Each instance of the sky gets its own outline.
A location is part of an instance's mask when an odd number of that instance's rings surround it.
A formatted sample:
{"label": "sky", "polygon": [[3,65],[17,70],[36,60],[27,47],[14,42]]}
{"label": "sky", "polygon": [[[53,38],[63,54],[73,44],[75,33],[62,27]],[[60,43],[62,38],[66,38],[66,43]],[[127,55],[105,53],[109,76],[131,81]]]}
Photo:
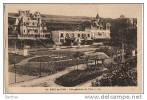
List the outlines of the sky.
{"label": "sky", "polygon": [[142,9],[142,5],[140,4],[6,4],[5,8],[6,8],[8,12],[18,12],[18,10],[30,10],[31,12],[38,11],[42,13],[42,14],[57,15],[74,16],[82,16],[95,17],[97,13],[98,13],[100,17],[109,18],[116,18],[121,17],[119,16],[123,14],[125,17],[132,18],[136,18],[141,15]]}

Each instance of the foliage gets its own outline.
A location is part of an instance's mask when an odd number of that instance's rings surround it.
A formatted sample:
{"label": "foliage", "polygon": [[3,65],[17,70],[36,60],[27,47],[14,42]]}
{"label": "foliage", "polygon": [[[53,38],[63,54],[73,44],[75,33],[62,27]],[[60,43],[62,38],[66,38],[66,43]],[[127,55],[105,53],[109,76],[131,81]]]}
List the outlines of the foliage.
{"label": "foliage", "polygon": [[112,24],[111,27],[111,38],[113,39],[111,39],[113,43],[113,45],[120,46],[121,46],[121,44],[122,42],[128,44],[126,45],[131,45],[136,46],[137,40],[137,27],[132,25],[132,23],[130,23],[128,18],[120,18],[113,20],[111,24]]}
{"label": "foliage", "polygon": [[14,64],[18,63],[24,59],[28,58],[28,56],[24,56],[12,53],[7,54],[9,55],[9,64],[13,64],[16,63]]}
{"label": "foliage", "polygon": [[63,86],[70,87],[78,85],[87,81],[95,78],[101,75],[103,72],[98,70],[93,71],[85,70],[75,70],[73,71],[72,71],[56,79],[55,82],[56,83]]}

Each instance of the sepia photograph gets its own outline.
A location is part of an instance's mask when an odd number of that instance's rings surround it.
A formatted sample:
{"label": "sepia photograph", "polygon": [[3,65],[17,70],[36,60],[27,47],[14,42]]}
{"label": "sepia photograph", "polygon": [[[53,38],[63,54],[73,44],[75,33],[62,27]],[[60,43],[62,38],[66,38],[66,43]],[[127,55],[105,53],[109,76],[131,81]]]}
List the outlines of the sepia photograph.
{"label": "sepia photograph", "polygon": [[143,4],[97,4],[99,3],[91,4],[50,4],[15,4],[4,4],[4,68],[4,78],[5,92],[8,93],[142,93],[143,91],[143,26]]}

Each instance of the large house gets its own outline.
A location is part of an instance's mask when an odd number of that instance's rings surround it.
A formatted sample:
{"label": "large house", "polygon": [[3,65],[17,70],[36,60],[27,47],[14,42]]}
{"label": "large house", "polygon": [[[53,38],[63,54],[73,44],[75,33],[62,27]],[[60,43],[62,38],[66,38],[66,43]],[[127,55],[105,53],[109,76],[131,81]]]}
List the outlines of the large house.
{"label": "large house", "polygon": [[67,43],[68,41],[69,43],[70,44],[77,44],[89,41],[106,40],[110,40],[111,38],[111,30],[110,32],[111,25],[110,21],[104,21],[104,18],[99,17],[98,13],[96,17],[86,17],[62,16],[50,15],[40,14],[40,12],[36,12],[32,13],[28,10],[25,11],[18,11],[18,13],[9,13],[8,16],[8,30],[9,42],[9,47],[13,46],[15,41],[17,45],[17,46],[23,48],[25,44],[26,45],[35,46],[37,43],[37,46],[41,45],[45,45],[44,46],[48,44],[53,43],[62,45]]}
{"label": "large house", "polygon": [[45,31],[47,30],[46,26],[43,25],[42,22],[40,14],[40,12],[30,13],[30,11],[28,10],[24,11],[19,11],[19,16],[16,20],[15,26],[16,25],[17,25],[18,31],[18,38],[22,39],[24,39],[22,38],[27,39],[35,37],[39,37],[44,38],[47,34],[51,34],[50,33]]}

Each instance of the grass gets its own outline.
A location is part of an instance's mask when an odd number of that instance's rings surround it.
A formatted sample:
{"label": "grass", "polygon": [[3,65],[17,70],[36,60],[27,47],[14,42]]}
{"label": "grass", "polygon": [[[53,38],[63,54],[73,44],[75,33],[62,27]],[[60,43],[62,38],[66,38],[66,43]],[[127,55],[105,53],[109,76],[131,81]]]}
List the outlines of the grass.
{"label": "grass", "polygon": [[36,76],[40,75],[40,71],[41,72],[41,76],[44,76],[52,74],[57,72],[58,71],[64,70],[65,68],[77,65],[78,64],[81,64],[85,62],[84,60],[80,60],[79,63],[77,63],[77,60],[69,60],[65,61],[58,61],[52,62],[54,61],[50,62],[28,62],[27,64],[19,66],[17,65],[14,69],[14,66],[10,66],[9,69],[10,72],[15,72],[15,69],[17,74],[25,75]]}
{"label": "grass", "polygon": [[24,56],[12,53],[10,53],[8,54],[9,58],[9,64],[13,64],[16,63],[14,64],[18,63],[24,59],[28,58],[29,57],[31,56]]}
{"label": "grass", "polygon": [[[38,55],[43,54],[44,56],[34,58],[30,59],[27,63],[23,65],[18,65],[20,66],[16,65],[15,67],[15,69],[13,65],[9,66],[9,71],[11,72],[15,72],[15,70],[17,74],[23,75],[38,76],[38,75],[40,76],[44,76],[52,74],[57,72],[58,71],[64,70],[67,66],[68,67],[74,66],[78,64],[81,64],[85,63],[86,62],[82,59],[79,60],[77,64],[77,59],[71,59],[73,55],[76,52],[54,51],[40,51],[38,52],[37,50],[36,54]],[[21,56],[19,55],[15,55],[17,63],[26,58],[28,57]],[[12,64],[14,63],[14,55],[15,54],[11,55],[10,59]],[[59,59],[58,57],[59,55]]]}
{"label": "grass", "polygon": [[71,58],[69,57],[64,57],[66,56],[62,57],[62,56],[58,58],[57,57],[44,56],[40,57],[32,58],[32,59],[28,61],[31,62],[45,62],[54,61],[67,60]]}
{"label": "grass", "polygon": [[61,55],[68,56],[72,57],[72,56],[75,52],[74,51],[60,50],[49,50],[51,51],[43,50],[36,50],[38,51],[34,52],[34,55]]}
{"label": "grass", "polygon": [[73,71],[72,71],[60,77],[55,80],[55,83],[66,87],[72,87],[78,85],[87,81],[95,78],[103,74],[104,71],[98,70],[91,71],[87,70],[75,70]]}

